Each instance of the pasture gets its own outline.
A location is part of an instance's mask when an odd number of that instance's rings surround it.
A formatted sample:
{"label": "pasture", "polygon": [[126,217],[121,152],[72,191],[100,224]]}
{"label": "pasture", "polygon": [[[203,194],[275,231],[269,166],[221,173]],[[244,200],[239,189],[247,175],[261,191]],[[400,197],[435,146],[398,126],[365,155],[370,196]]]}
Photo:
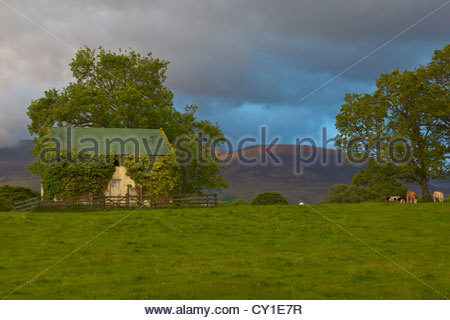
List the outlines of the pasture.
{"label": "pasture", "polygon": [[132,211],[50,212],[0,213],[0,296],[5,296],[56,262],[60,261],[49,270],[7,298],[12,299],[444,299],[438,293],[400,268],[400,266],[444,295],[450,297],[450,202],[440,204],[427,203],[413,204],[382,203],[376,204],[316,205],[315,209],[325,215],[397,264],[390,262],[307,206],[231,206],[218,208],[139,210],[65,259],[61,259],[130,213]]}

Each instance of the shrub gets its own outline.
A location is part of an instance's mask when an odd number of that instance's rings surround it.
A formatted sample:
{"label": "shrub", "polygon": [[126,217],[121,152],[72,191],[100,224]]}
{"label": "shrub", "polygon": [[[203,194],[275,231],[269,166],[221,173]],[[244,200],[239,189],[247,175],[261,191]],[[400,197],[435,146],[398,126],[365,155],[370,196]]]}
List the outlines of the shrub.
{"label": "shrub", "polygon": [[33,190],[29,188],[20,186],[15,186],[3,185],[1,186],[0,187],[0,197],[2,197],[9,200],[13,203],[15,202],[27,200],[31,198],[40,196],[40,192]]}
{"label": "shrub", "polygon": [[287,200],[279,193],[277,192],[263,192],[255,197],[252,201],[252,205],[265,205],[284,204],[288,204]]}
{"label": "shrub", "polygon": [[367,188],[350,185],[335,185],[330,187],[328,193],[322,202],[325,203],[358,203],[372,200],[373,196],[371,192]]}
{"label": "shrub", "polygon": [[6,199],[6,198],[0,196],[0,212],[5,212],[10,211],[14,209],[13,203],[10,199]]}

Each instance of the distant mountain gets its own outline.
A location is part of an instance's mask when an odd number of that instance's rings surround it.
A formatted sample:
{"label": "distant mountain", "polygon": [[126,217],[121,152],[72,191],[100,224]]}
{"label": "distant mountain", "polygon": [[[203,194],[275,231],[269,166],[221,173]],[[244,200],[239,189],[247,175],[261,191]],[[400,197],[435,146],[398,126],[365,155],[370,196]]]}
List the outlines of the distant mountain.
{"label": "distant mountain", "polygon": [[[308,203],[316,203],[321,201],[327,193],[330,186],[337,184],[350,184],[353,176],[362,167],[357,165],[348,165],[343,161],[337,162],[340,151],[320,148],[316,148],[316,161],[305,167],[302,174],[296,174],[296,163],[298,157],[295,145],[277,145],[272,148],[272,152],[281,160],[281,164],[251,165],[238,160],[238,150],[230,153],[223,151],[219,153],[219,158],[231,157],[232,160],[221,173],[230,186],[226,189],[217,190],[221,200],[229,200],[239,198],[250,200],[260,192],[269,191],[277,191],[284,195],[291,205],[297,203],[301,200]],[[260,162],[263,151],[262,146],[252,146],[241,151],[241,158],[252,158]],[[443,191],[445,195],[450,194],[450,181],[430,181],[430,191]],[[313,151],[311,146],[300,146],[300,155],[301,159],[309,159]],[[408,185],[409,189],[419,194],[421,189],[416,185]]]}
{"label": "distant mountain", "polygon": [[[322,200],[328,192],[329,187],[335,184],[350,184],[353,176],[360,169],[357,165],[348,166],[343,162],[337,163],[339,151],[305,146],[300,146],[300,157],[307,160],[315,150],[317,161],[304,166],[301,174],[296,174],[296,145],[276,145],[271,150],[280,163],[274,163],[271,159],[269,154],[265,152],[266,163],[263,163],[263,146],[253,146],[237,151],[228,152],[220,150],[216,153],[219,159],[230,159],[222,173],[225,181],[229,183],[229,187],[222,190],[214,190],[218,195],[220,200],[232,200],[238,198],[250,200],[260,192],[269,191],[277,191],[284,195],[289,202],[294,204],[301,200],[310,203],[316,203]],[[18,146],[7,148],[0,148],[0,184],[20,185],[39,190],[40,186],[39,177],[30,173],[27,166],[34,161],[34,157],[30,152],[32,145],[32,141],[22,141]],[[429,189],[443,191],[446,195],[450,193],[450,182],[431,181]],[[256,160],[256,164],[246,164],[238,158],[246,160]],[[409,188],[420,193],[419,188],[414,185]]]}
{"label": "distant mountain", "polygon": [[[304,166],[302,174],[296,172],[296,163],[300,158],[309,159],[315,150],[309,146],[300,146],[300,157],[296,156],[296,145],[276,145],[271,150],[280,161],[280,164],[273,163],[261,164],[264,150],[262,146],[254,146],[241,150],[241,158],[248,159],[256,159],[258,164],[246,164],[239,160],[238,151],[232,152],[232,160],[222,172],[224,179],[229,183],[229,187],[218,192],[221,199],[228,200],[239,198],[250,200],[259,193],[266,191],[278,191],[292,204],[297,203],[301,200],[308,203],[316,203],[322,200],[328,192],[329,187],[335,184],[350,184],[353,176],[360,168],[356,166],[348,166],[343,161],[337,165],[338,151],[319,148],[315,148],[317,161]],[[220,158],[230,157],[227,152],[221,152]]]}
{"label": "distant mountain", "polygon": [[40,183],[39,176],[33,174],[28,170],[27,166],[35,161],[34,156],[30,152],[33,146],[32,140],[23,140],[17,146],[4,148],[0,148],[0,185],[16,185],[29,187],[36,190],[40,190]]}

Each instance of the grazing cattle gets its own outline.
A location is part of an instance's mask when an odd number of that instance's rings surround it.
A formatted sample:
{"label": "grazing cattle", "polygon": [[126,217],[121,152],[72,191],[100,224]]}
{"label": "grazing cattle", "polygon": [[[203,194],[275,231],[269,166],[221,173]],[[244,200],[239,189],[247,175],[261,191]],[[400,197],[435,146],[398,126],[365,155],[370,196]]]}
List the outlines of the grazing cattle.
{"label": "grazing cattle", "polygon": [[396,202],[405,203],[406,201],[406,196],[402,195],[398,196],[390,196],[386,198],[387,201],[392,202]]}
{"label": "grazing cattle", "polygon": [[435,203],[436,201],[437,200],[442,203],[445,200],[443,192],[436,191],[433,194],[433,198]]}
{"label": "grazing cattle", "polygon": [[390,196],[386,198],[386,201],[393,202],[399,201],[398,200],[399,196]]}
{"label": "grazing cattle", "polygon": [[406,195],[406,199],[407,203],[412,203],[417,204],[417,196],[415,192],[409,191],[408,191]]}
{"label": "grazing cattle", "polygon": [[297,204],[300,206],[304,205],[304,203],[305,202],[301,201]]}

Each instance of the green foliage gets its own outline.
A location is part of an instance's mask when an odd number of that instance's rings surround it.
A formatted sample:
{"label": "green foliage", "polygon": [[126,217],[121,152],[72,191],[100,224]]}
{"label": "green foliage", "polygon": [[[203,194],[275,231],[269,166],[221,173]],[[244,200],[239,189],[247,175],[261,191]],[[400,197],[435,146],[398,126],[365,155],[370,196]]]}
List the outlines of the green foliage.
{"label": "green foliage", "polygon": [[254,205],[267,205],[284,204],[288,204],[287,200],[279,193],[277,192],[263,192],[258,195],[252,200],[251,204]]}
{"label": "green foliage", "polygon": [[[177,138],[183,136],[189,138],[191,151],[195,151],[194,144],[198,144],[194,138],[201,132],[206,139],[202,144],[207,161],[197,161],[198,156],[175,171],[173,181],[167,180],[167,173],[173,169],[172,164],[159,166],[151,182],[145,182],[149,175],[136,169],[130,174],[134,176],[150,190],[172,192],[175,187],[178,193],[199,193],[205,188],[220,188],[226,186],[219,173],[222,167],[208,152],[214,139],[224,138],[218,125],[204,120],[197,120],[195,116],[197,105],[186,106],[184,114],[178,111],[173,104],[173,93],[164,86],[168,61],[153,58],[151,54],[143,55],[131,50],[116,53],[100,48],[96,50],[85,47],[77,52],[70,65],[74,80],[61,90],[52,89],[45,92],[42,98],[32,101],[27,113],[31,121],[29,128],[30,134],[38,136],[34,153],[39,154],[39,143],[47,134],[49,128],[53,126],[65,126],[107,128],[145,128],[149,129],[162,128],[167,135],[168,142],[174,144]],[[31,168],[35,174],[40,174],[41,165],[35,165]],[[167,186],[155,188],[155,184],[163,181]],[[183,154],[182,150],[176,150],[177,157]]]}
{"label": "green foliage", "polygon": [[374,201],[385,201],[387,197],[391,196],[402,195],[406,195],[408,188],[407,186],[395,179],[390,179],[392,180],[381,181],[369,186],[368,191],[370,192],[371,196]]}
{"label": "green foliage", "polygon": [[18,186],[4,185],[0,186],[0,198],[9,199],[12,203],[27,200],[31,198],[37,197],[41,196],[39,192],[26,187]]}
{"label": "green foliage", "polygon": [[330,187],[328,193],[322,202],[325,203],[357,203],[364,202],[372,200],[372,195],[368,188],[361,187],[350,185],[346,185],[341,184],[335,185]]}
{"label": "green foliage", "polygon": [[[448,142],[450,137],[450,44],[441,50],[436,50],[431,62],[412,71],[405,71],[395,70],[389,73],[382,73],[376,83],[377,88],[372,94],[345,94],[345,102],[336,118],[336,126],[339,132],[337,141],[338,146],[345,148],[352,139],[362,138],[369,151],[369,157],[380,163],[390,160],[389,143],[382,139],[406,138],[409,142],[412,152],[409,160],[400,166],[400,177],[403,181],[419,183],[422,189],[422,196],[428,200],[432,199],[427,184],[430,179],[446,179],[450,171],[449,163],[446,157],[450,151]],[[396,159],[407,158],[406,147],[398,143],[392,151]],[[352,149],[357,153],[362,153],[362,143]]]}
{"label": "green foliage", "polygon": [[131,177],[135,182],[143,187],[144,194],[150,194],[158,197],[172,195],[176,194],[179,188],[180,180],[179,168],[175,160],[174,155],[157,157],[156,159],[143,155],[141,155],[139,161],[135,161],[134,156],[128,156],[124,164],[127,170],[127,175]]}
{"label": "green foliage", "polygon": [[211,146],[215,140],[223,139],[223,136],[217,127],[209,127],[206,122],[199,133],[203,139],[202,143],[194,136],[185,135],[181,136],[177,139],[175,152],[180,171],[180,183],[178,192],[181,194],[197,194],[201,193],[203,189],[214,189],[223,188],[228,186],[223,180],[220,171],[224,168],[225,164],[219,164],[217,158],[211,153]]}
{"label": "green foliage", "polygon": [[54,198],[65,199],[80,195],[84,192],[90,192],[93,196],[102,195],[106,190],[107,186],[115,171],[115,167],[112,163],[108,163],[104,156],[96,156],[84,155],[91,158],[88,163],[81,163],[78,158],[77,153],[73,152],[71,161],[70,162],[66,154],[61,154],[60,160],[50,164],[44,164],[40,163],[39,171],[44,192],[44,197],[49,200]]}
{"label": "green foliage", "polygon": [[407,186],[397,180],[401,173],[401,169],[391,162],[384,164],[378,164],[370,159],[368,168],[361,170],[354,175],[352,182],[354,185],[367,187],[367,189],[372,196],[372,199],[378,201],[384,201],[388,196],[399,195],[405,195],[408,190]]}
{"label": "green foliage", "polygon": [[[201,194],[204,189],[215,189],[229,186],[223,180],[220,171],[224,168],[225,164],[219,163],[218,159],[211,152],[211,146],[221,141],[224,137],[217,124],[212,126],[209,121],[198,121],[193,128],[192,134],[185,134],[178,137],[174,144],[169,143],[177,166],[172,168],[178,182],[175,189],[177,194]],[[164,132],[161,134],[168,139]]]}
{"label": "green foliage", "polygon": [[12,200],[1,195],[0,196],[0,212],[6,212],[10,211],[14,209],[13,201],[10,201]]}
{"label": "green foliage", "polygon": [[67,125],[72,126],[104,128],[163,128],[173,140],[176,136],[178,131],[186,131],[183,126],[191,121],[192,113],[182,114],[176,111],[172,104],[173,95],[171,91],[164,86],[168,62],[163,60],[153,58],[150,53],[144,56],[134,51],[120,51],[116,53],[107,51],[100,47],[98,51],[86,47],[79,50],[70,64],[72,74],[76,81],[70,83],[60,91],[55,89],[46,91],[44,97],[34,101],[29,107],[28,112],[31,122],[29,129],[32,134],[38,134],[49,127]]}

